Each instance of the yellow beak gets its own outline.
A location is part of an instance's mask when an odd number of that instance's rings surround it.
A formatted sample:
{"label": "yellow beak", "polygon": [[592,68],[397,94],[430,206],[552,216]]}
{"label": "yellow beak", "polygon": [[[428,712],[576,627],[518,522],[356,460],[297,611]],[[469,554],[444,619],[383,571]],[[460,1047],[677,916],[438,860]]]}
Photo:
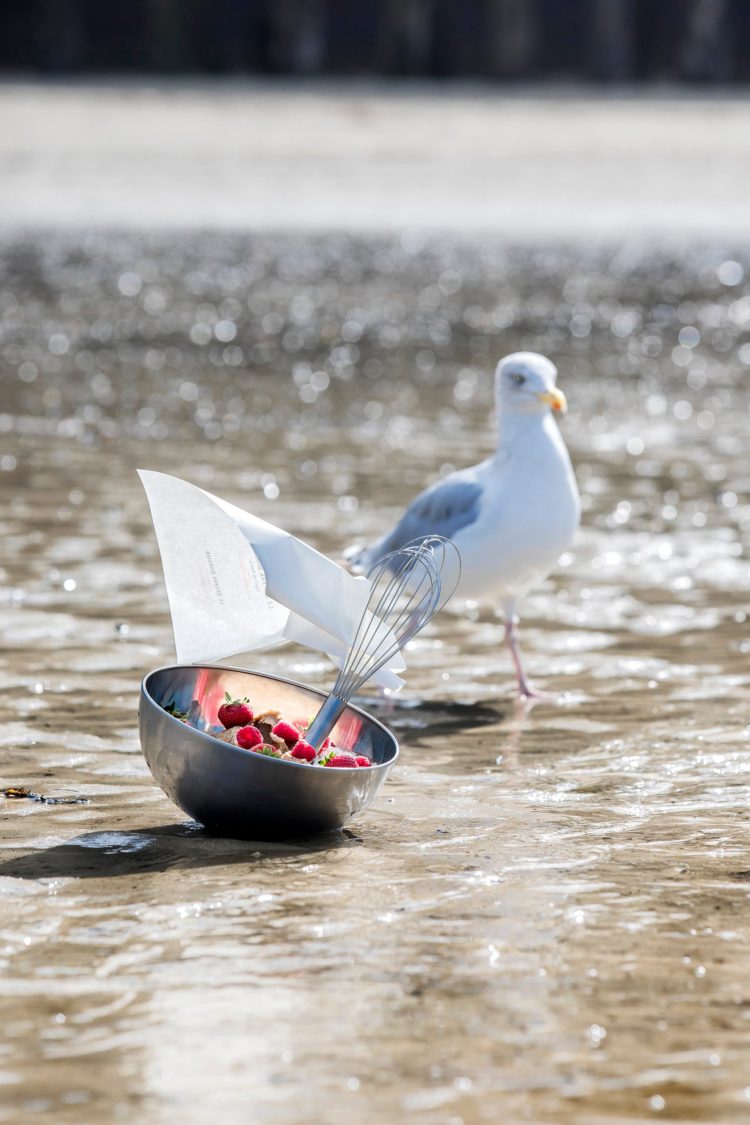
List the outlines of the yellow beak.
{"label": "yellow beak", "polygon": [[565,396],[559,389],[554,389],[550,391],[539,393],[537,397],[541,401],[550,405],[553,410],[563,414],[567,412],[567,401]]}

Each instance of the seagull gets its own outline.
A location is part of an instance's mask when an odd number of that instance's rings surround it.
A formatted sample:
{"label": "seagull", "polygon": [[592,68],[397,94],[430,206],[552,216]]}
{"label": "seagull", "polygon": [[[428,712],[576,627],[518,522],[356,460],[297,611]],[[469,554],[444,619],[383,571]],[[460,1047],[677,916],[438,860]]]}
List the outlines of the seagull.
{"label": "seagull", "polygon": [[552,412],[563,415],[568,408],[565,396],[556,386],[557,368],[546,356],[531,352],[516,352],[500,360],[495,371],[495,398],[498,427],[497,450],[493,456],[479,464],[453,472],[418,494],[391,531],[366,548],[349,548],[345,557],[354,570],[364,573],[389,553],[422,536],[440,535],[453,541],[461,555],[461,575],[455,596],[474,601],[491,602],[503,609],[505,638],[515,669],[519,697],[523,700],[550,698],[533,686],[525,673],[519,642],[517,604],[526,592],[546,578],[573,540],[580,521],[580,498],[569,455]]}

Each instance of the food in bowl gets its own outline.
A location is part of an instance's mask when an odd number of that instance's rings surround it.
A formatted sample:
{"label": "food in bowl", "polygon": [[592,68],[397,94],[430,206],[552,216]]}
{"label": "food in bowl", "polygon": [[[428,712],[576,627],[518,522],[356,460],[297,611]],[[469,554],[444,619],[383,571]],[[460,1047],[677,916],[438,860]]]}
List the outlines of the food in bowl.
{"label": "food in bowl", "polygon": [[[218,709],[218,719],[223,729],[207,732],[219,740],[259,754],[298,763],[333,768],[370,768],[372,761],[364,755],[351,753],[336,746],[330,738],[324,741],[319,753],[305,740],[304,736],[309,726],[309,719],[290,721],[277,710],[267,710],[256,714],[248,698],[236,699],[225,693],[225,700]],[[163,707],[170,715],[191,726],[189,713],[180,710],[172,703]]]}

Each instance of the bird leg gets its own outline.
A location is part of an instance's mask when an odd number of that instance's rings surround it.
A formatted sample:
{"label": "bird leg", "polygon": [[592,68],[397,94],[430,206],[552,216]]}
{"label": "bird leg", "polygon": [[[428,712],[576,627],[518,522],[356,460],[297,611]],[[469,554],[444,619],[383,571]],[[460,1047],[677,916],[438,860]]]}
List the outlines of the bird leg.
{"label": "bird leg", "polygon": [[512,658],[517,678],[519,698],[523,701],[534,700],[550,700],[556,697],[535,688],[527,677],[524,669],[518,637],[517,619],[514,613],[510,612],[506,615],[504,636]]}

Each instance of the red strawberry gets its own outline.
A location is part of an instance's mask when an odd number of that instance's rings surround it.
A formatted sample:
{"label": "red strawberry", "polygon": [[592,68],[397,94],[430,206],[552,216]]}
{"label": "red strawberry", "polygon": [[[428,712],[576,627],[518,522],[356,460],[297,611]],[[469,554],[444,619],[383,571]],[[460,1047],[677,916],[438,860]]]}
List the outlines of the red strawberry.
{"label": "red strawberry", "polygon": [[250,749],[263,744],[263,736],[257,727],[250,725],[244,727],[238,731],[236,737],[238,746],[245,749]]}
{"label": "red strawberry", "polygon": [[292,757],[309,762],[314,760],[316,756],[316,751],[312,746],[303,740],[299,740],[291,751]]}
{"label": "red strawberry", "polygon": [[294,745],[300,741],[301,735],[299,731],[291,724],[282,720],[275,725],[271,730],[271,734],[280,738],[290,746]]}
{"label": "red strawberry", "polygon": [[356,757],[356,762],[359,767],[370,767],[373,763],[365,756],[361,755]]}
{"label": "red strawberry", "polygon": [[242,726],[253,722],[254,714],[246,699],[233,699],[225,692],[225,702],[218,708],[218,719],[226,729],[237,726]]}
{"label": "red strawberry", "polygon": [[[297,735],[298,738],[303,738],[310,725],[311,719],[299,719],[290,724],[292,728],[297,729],[299,733]],[[321,751],[329,749],[333,744],[330,738],[326,738],[321,745]]]}
{"label": "red strawberry", "polygon": [[338,751],[327,761],[327,766],[334,768],[358,768],[358,763],[357,758],[353,755],[345,752]]}

